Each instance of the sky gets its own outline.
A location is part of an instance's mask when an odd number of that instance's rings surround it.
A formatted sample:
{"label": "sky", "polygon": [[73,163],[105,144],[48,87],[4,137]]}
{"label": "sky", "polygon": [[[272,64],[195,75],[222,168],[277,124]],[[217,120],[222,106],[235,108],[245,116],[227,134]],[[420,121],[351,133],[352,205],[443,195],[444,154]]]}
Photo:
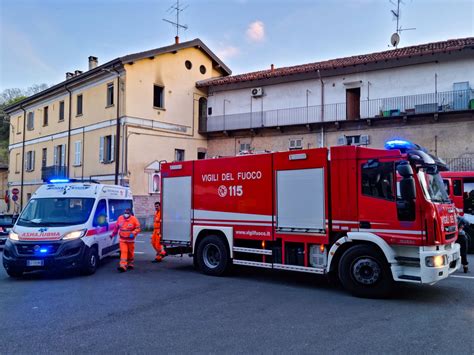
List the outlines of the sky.
{"label": "sky", "polygon": [[[180,0],[186,9],[181,13],[181,22],[189,28],[179,34],[182,41],[199,38],[229,66],[234,74],[266,69],[272,64],[278,67],[301,64],[347,56],[389,50],[390,37],[397,27],[390,10],[396,8],[387,0]],[[0,0],[0,91],[9,88],[26,88],[34,84],[45,83],[51,85],[64,81],[66,71],[87,70],[87,58],[91,55],[99,57],[100,64],[123,55],[174,44],[175,29],[161,19],[174,19],[174,14],[166,12],[175,0]],[[404,0],[401,6],[401,27],[417,29],[402,32],[400,47],[450,39],[474,36],[474,0]]]}

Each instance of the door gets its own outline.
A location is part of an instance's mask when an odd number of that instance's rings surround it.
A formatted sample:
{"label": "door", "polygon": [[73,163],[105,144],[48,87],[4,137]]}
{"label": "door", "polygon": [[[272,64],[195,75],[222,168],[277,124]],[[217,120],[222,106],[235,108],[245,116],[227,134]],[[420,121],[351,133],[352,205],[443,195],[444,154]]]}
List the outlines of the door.
{"label": "door", "polygon": [[163,240],[177,242],[191,242],[191,176],[186,176],[184,177],[163,178],[162,220]]}
{"label": "door", "polygon": [[460,82],[458,83],[454,83],[453,86],[454,93],[452,94],[454,95],[453,100],[454,110],[466,110],[468,109],[469,101],[470,97],[469,82]]}
{"label": "door", "polygon": [[383,238],[389,243],[409,245],[420,245],[422,240],[421,217],[415,203],[413,207],[415,210],[415,219],[407,220],[398,214],[397,201],[401,201],[401,195],[399,191],[399,181],[401,178],[395,171],[396,164],[392,161],[374,160],[361,160],[358,167],[359,173],[358,183],[359,195],[358,203],[359,209],[359,231],[373,233]]}
{"label": "door", "polygon": [[109,236],[108,228],[107,204],[105,199],[101,199],[98,203],[94,214],[93,223],[94,231],[95,235],[95,239],[98,245],[98,249],[100,257],[102,257],[106,254],[110,252],[110,248],[111,240]]}
{"label": "door", "polygon": [[355,120],[360,118],[360,88],[354,88],[350,89],[346,89],[346,119],[349,120]]}

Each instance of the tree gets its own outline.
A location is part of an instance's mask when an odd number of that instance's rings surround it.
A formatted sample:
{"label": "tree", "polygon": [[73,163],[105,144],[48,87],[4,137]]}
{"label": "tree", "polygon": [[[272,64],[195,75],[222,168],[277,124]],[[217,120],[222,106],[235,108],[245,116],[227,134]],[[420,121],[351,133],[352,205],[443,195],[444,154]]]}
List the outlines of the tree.
{"label": "tree", "polygon": [[44,84],[35,84],[30,87],[26,89],[14,88],[5,89],[0,95],[0,163],[8,163],[8,151],[9,135],[12,127],[10,123],[7,119],[4,111],[5,107],[16,103],[30,96],[40,92],[48,88],[48,85],[43,83]]}

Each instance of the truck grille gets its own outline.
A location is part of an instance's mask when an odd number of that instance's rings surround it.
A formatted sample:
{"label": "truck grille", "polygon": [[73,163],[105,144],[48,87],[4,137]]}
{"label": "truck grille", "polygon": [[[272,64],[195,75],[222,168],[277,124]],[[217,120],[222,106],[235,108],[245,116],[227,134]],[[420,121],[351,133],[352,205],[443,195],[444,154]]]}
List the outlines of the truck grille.
{"label": "truck grille", "polygon": [[[59,248],[60,244],[51,243],[45,244],[27,243],[29,244],[17,244],[16,246],[18,254],[23,255],[48,255],[55,254]],[[42,252],[39,250],[46,250],[44,249],[48,250],[46,252]]]}

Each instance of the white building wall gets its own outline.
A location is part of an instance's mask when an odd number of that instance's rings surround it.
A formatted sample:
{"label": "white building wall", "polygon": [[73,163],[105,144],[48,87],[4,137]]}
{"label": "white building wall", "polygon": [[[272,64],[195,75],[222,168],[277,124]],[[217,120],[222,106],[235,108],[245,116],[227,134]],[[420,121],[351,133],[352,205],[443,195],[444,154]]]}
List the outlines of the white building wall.
{"label": "white building wall", "polygon": [[[347,87],[343,83],[361,81],[361,100],[384,98],[431,93],[435,93],[435,83],[437,82],[437,92],[453,91],[453,83],[460,82],[469,82],[472,89],[474,85],[474,59],[453,60],[449,62],[421,64],[395,68],[323,78],[324,84],[324,101],[325,105],[341,103],[345,103]],[[251,98],[251,88],[216,92],[208,97],[208,107],[212,107],[212,113],[209,117],[224,115],[224,99],[225,101],[225,115],[248,113],[252,112],[256,113],[270,110],[306,107],[306,99],[309,106],[321,105],[321,84],[319,79],[312,79],[286,83],[263,86],[264,96],[260,98]],[[256,82],[255,87],[259,86]]]}

